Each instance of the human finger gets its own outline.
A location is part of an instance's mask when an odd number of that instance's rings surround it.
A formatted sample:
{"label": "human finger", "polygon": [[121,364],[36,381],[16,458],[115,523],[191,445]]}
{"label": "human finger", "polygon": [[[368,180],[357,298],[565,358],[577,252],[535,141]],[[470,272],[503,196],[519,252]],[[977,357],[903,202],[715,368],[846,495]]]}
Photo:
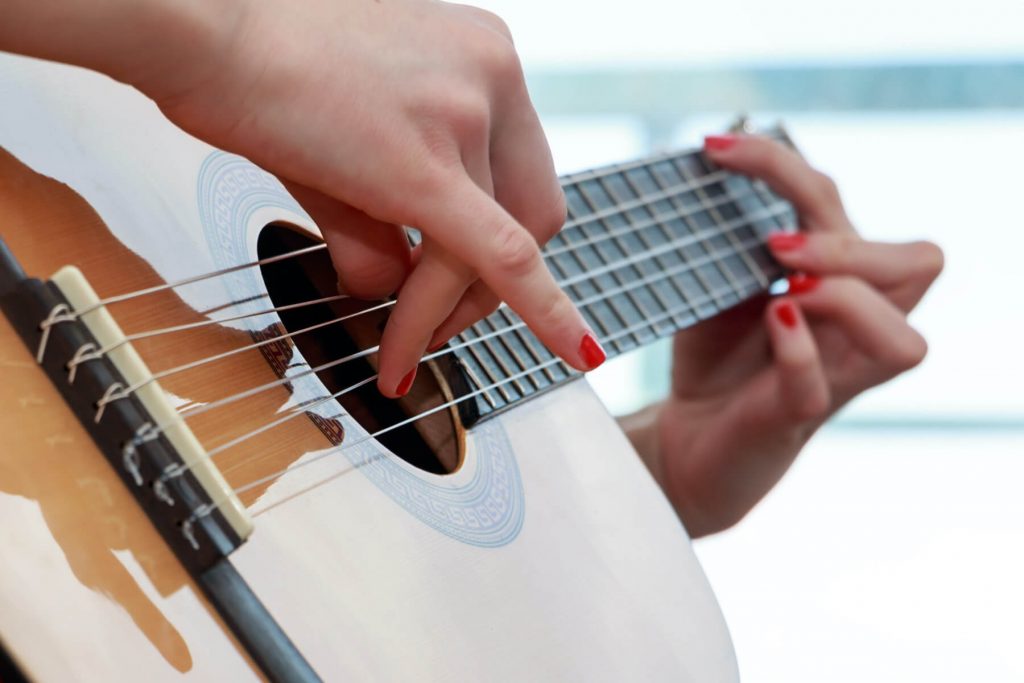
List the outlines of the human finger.
{"label": "human finger", "polygon": [[815,273],[820,276],[847,275],[860,278],[887,293],[902,310],[909,311],[919,300],[943,269],[943,252],[937,245],[926,241],[903,243],[885,243],[862,240],[853,233],[779,233],[768,235],[767,243],[776,259],[789,269]]}
{"label": "human finger", "polygon": [[417,367],[438,325],[447,318],[466,290],[468,282],[472,281],[472,273],[460,262],[446,251],[426,248],[417,266],[408,277],[390,314],[380,341],[378,389],[386,396],[397,397],[407,393],[415,378]]}
{"label": "human finger", "polygon": [[540,244],[544,244],[564,226],[566,218],[566,202],[564,193],[555,171],[550,149],[535,111],[527,100],[504,116],[494,132],[490,147],[490,161],[493,180],[494,196],[498,203],[532,234]]}
{"label": "human finger", "polygon": [[565,292],[561,290],[546,266],[535,238],[491,197],[473,183],[451,181],[446,200],[432,203],[418,222],[424,232],[433,236],[460,259],[471,266],[482,280],[521,317],[545,345],[574,368],[585,372],[604,362],[605,354],[594,334]]}
{"label": "human finger", "polygon": [[435,331],[427,347],[428,351],[438,348],[453,337],[473,324],[494,312],[500,306],[500,300],[483,281],[477,280],[466,291],[456,306],[445,320]]}
{"label": "human finger", "polygon": [[747,135],[718,135],[705,137],[704,149],[709,158],[727,169],[761,179],[780,195],[792,202],[805,225],[812,230],[853,232],[853,227],[847,216],[837,187],[830,177],[813,168],[794,150],[770,138]]}
{"label": "human finger", "polygon": [[773,364],[776,371],[776,399],[773,403],[781,422],[804,421],[821,418],[827,413],[830,405],[830,392],[828,382],[814,337],[796,301],[788,297],[782,297],[771,302],[765,311],[765,321],[773,356]]}
{"label": "human finger", "polygon": [[378,299],[390,295],[398,289],[411,269],[410,248],[404,229],[394,224],[378,220],[347,204],[307,187],[290,183],[288,189],[321,229],[337,273],[341,291],[356,297],[366,299]]}
{"label": "human finger", "polygon": [[790,276],[790,294],[808,315],[820,317],[832,321],[840,327],[854,346],[870,359],[876,370],[867,380],[872,384],[918,365],[927,353],[927,342],[907,321],[905,314],[879,292],[862,280],[847,276],[837,276],[819,279],[812,276]]}
{"label": "human finger", "polygon": [[[532,107],[525,107],[510,120],[505,120],[491,145],[491,170],[495,199],[541,243],[546,242],[564,226],[566,214],[565,197],[555,172],[549,148],[538,119]],[[450,315],[438,329],[432,339],[429,348],[440,345],[469,326],[493,312],[501,302],[486,284],[478,281],[470,287]]]}

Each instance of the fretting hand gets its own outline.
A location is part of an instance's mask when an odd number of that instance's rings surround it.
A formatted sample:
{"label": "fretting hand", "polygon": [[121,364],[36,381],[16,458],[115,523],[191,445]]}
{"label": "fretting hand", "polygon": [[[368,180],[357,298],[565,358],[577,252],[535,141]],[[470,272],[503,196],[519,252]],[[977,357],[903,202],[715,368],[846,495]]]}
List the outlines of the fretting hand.
{"label": "fretting hand", "polygon": [[708,137],[705,147],[709,157],[725,168],[761,179],[794,204],[802,222],[800,233],[772,235],[768,247],[782,264],[800,274],[791,277],[789,294],[767,302],[762,298],[745,304],[724,315],[678,334],[674,341],[672,388],[669,399],[623,420],[624,427],[694,537],[728,528],[744,516],[781,478],[809,438],[825,420],[856,395],[919,364],[926,354],[926,342],[905,319],[942,270],[943,253],[931,242],[892,244],[867,241],[857,235],[847,216],[833,181],[810,167],[797,153],[771,140],[750,136]]}

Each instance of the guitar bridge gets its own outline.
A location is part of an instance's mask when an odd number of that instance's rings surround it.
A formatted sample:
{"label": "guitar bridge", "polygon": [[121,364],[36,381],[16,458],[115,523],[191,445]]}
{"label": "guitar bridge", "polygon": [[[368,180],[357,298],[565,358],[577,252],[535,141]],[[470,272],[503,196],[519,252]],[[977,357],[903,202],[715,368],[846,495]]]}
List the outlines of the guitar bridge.
{"label": "guitar bridge", "polygon": [[253,523],[247,511],[169,400],[79,269],[69,266],[61,269],[47,283],[26,276],[6,246],[0,240],[0,307],[76,416],[187,569],[200,573],[235,550],[251,534]]}

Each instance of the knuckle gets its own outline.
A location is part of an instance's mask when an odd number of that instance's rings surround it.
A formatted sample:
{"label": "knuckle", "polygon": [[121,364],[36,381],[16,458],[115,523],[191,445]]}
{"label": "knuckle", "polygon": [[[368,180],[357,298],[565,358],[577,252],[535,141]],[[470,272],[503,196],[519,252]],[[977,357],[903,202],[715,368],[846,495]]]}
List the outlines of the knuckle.
{"label": "knuckle", "polygon": [[930,282],[937,278],[943,270],[945,258],[943,250],[937,244],[927,241],[915,243],[916,257],[921,277],[926,279]]}
{"label": "knuckle", "polygon": [[507,23],[498,15],[488,10],[480,8],[473,8],[475,14],[479,20],[493,30],[496,31],[509,40],[512,41],[512,33]]}
{"label": "knuckle", "polygon": [[496,233],[494,239],[494,263],[497,268],[511,276],[517,278],[526,276],[535,268],[540,257],[538,248],[531,235],[513,222],[507,221]]}
{"label": "knuckle", "polygon": [[554,329],[559,323],[565,319],[565,316],[568,311],[565,305],[566,300],[562,297],[549,297],[538,306],[536,318],[539,326],[544,329]]}
{"label": "knuckle", "polygon": [[356,298],[369,299],[376,299],[385,297],[395,292],[405,277],[406,273],[403,264],[390,259],[363,259],[348,265],[338,272],[340,283],[347,292]]}
{"label": "knuckle", "polygon": [[819,171],[814,171],[814,189],[821,200],[830,204],[841,204],[841,196],[839,188],[836,182],[828,175]]}
{"label": "knuckle", "polygon": [[893,368],[899,371],[909,370],[919,365],[925,359],[928,349],[927,342],[921,334],[911,328],[907,334],[903,335],[899,343],[895,345],[889,363]]}
{"label": "knuckle", "polygon": [[496,34],[493,30],[481,29],[476,32],[474,48],[474,56],[484,72],[506,83],[508,79],[521,80],[523,76],[519,56],[512,42],[505,36]]}
{"label": "knuckle", "polygon": [[[448,158],[458,147],[452,137],[453,132],[457,139],[483,140],[488,136],[490,128],[490,107],[484,94],[464,88],[446,88],[446,95],[435,94],[427,97],[426,103],[423,107],[425,116],[424,137],[427,146],[433,156]],[[459,159],[456,153],[454,159]]]}
{"label": "knuckle", "polygon": [[822,385],[813,390],[803,394],[793,407],[794,416],[800,421],[821,419],[827,415],[831,405],[831,398],[827,387]]}
{"label": "knuckle", "polygon": [[840,233],[818,234],[811,237],[819,243],[818,251],[821,261],[820,267],[837,272],[843,272],[847,267],[851,258],[858,239],[856,235]]}
{"label": "knuckle", "polygon": [[561,231],[566,222],[567,214],[567,205],[565,196],[559,186],[548,202],[540,209],[537,224],[540,230],[538,238],[541,243],[545,243]]}

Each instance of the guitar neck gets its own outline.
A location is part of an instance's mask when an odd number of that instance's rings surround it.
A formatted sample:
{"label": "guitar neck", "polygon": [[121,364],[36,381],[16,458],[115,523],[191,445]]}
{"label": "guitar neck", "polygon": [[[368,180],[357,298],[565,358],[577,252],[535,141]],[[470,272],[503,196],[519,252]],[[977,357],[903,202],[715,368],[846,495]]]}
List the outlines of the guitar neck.
{"label": "guitar neck", "polygon": [[[785,273],[763,244],[767,233],[795,228],[794,209],[762,183],[721,170],[697,150],[660,155],[562,177],[569,217],[563,229],[542,250],[550,270],[583,314],[611,358],[677,332],[762,293]],[[579,374],[553,356],[511,310],[504,306],[454,339],[455,353],[478,399],[465,419],[472,420],[487,416],[567,381]],[[459,344],[475,341],[461,349]]]}

